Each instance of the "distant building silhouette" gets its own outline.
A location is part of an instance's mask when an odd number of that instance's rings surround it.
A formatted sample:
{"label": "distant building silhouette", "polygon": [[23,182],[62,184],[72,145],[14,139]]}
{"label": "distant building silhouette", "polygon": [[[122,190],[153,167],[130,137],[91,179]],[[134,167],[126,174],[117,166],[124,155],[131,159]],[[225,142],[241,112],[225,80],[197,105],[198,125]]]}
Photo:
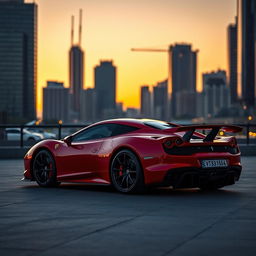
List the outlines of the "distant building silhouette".
{"label": "distant building silhouette", "polygon": [[37,5],[34,3],[26,3],[22,0],[1,0],[0,3],[0,93],[0,116],[5,116],[7,115],[10,120],[19,120],[23,119],[30,120],[36,118],[36,97],[37,75]]}
{"label": "distant building silhouette", "polygon": [[197,115],[197,92],[187,91],[179,91],[177,92],[176,93],[176,115],[174,115],[178,118],[186,119],[190,119],[196,117]]}
{"label": "distant building silhouette", "polygon": [[154,118],[161,120],[168,120],[168,115],[167,117],[168,111],[167,112],[168,102],[168,80],[164,80],[164,81],[157,83],[157,85],[153,87],[153,106]]}
{"label": "distant building silhouette", "polygon": [[116,117],[124,117],[124,113],[125,114],[123,110],[123,102],[117,102],[116,105]]}
{"label": "distant building silhouette", "polygon": [[141,117],[146,118],[148,118],[152,116],[152,96],[150,91],[149,86],[141,86],[140,91],[140,111]]}
{"label": "distant building silhouette", "polygon": [[202,92],[198,93],[196,95],[196,117],[203,117],[205,114],[204,106],[205,108],[204,101],[204,93]]}
{"label": "distant building silhouette", "polygon": [[80,119],[83,123],[87,123],[94,122],[96,118],[95,111],[95,99],[96,101],[95,89],[90,88],[83,90],[81,93],[81,104]]}
{"label": "distant building silhouette", "polygon": [[204,116],[209,118],[217,116],[223,108],[227,108],[226,109],[230,107],[230,90],[226,82],[226,72],[222,70],[217,70],[219,71],[208,73],[204,73],[203,76],[203,94],[204,100],[203,102]]}
{"label": "distant building silhouette", "polygon": [[65,122],[68,120],[68,114],[69,108],[68,110],[69,89],[64,87],[63,83],[54,81],[47,81],[47,87],[43,89],[43,119],[44,121],[48,121],[61,120]]}
{"label": "distant building silhouette", "polygon": [[95,67],[94,72],[95,83],[96,101],[96,113],[97,119],[101,119],[110,118],[115,116],[116,106],[116,68],[113,64],[112,61],[101,61],[99,65]]}
{"label": "distant building silhouette", "polygon": [[172,95],[171,102],[172,116],[175,117],[191,116],[195,115],[196,109],[196,82],[197,60],[197,51],[192,51],[191,44],[175,44],[174,46],[170,46],[169,53],[170,68],[169,81],[171,88]]}
{"label": "distant building silhouette", "polygon": [[133,108],[129,107],[128,109],[127,107],[126,113],[126,117],[129,118],[138,118],[140,117],[139,113],[139,109],[135,108]]}
{"label": "distant building silhouette", "polygon": [[74,21],[74,17],[72,16],[71,40],[71,47],[69,53],[69,81],[71,97],[71,108],[77,115],[77,119],[79,119],[80,113],[80,101],[81,93],[83,89],[84,85],[84,53],[81,47],[82,15],[82,10],[80,10],[80,14],[79,35],[79,43],[76,45],[74,45],[73,40]]}
{"label": "distant building silhouette", "polygon": [[256,65],[256,51],[255,47],[256,43],[256,0],[238,0],[238,82],[241,88],[242,96],[242,101],[245,107],[249,110],[255,108],[256,84],[256,71],[255,73]]}
{"label": "distant building silhouette", "polygon": [[231,24],[229,25],[227,30],[228,36],[228,84],[230,88],[231,96],[231,103],[233,104],[237,103],[238,99],[238,94],[237,89],[238,91],[237,84],[237,17],[236,20],[235,24]]}

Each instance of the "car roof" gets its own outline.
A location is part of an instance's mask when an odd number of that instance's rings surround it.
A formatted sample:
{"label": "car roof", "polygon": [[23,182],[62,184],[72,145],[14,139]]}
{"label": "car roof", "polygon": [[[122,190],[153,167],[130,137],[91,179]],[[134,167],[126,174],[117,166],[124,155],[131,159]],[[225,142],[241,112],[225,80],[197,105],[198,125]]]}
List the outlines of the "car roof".
{"label": "car roof", "polygon": [[135,126],[135,127],[142,128],[148,127],[149,126],[145,125],[145,122],[163,122],[165,121],[150,119],[144,119],[126,118],[119,118],[115,119],[112,119],[101,121],[95,124],[100,124],[115,123],[119,124]]}

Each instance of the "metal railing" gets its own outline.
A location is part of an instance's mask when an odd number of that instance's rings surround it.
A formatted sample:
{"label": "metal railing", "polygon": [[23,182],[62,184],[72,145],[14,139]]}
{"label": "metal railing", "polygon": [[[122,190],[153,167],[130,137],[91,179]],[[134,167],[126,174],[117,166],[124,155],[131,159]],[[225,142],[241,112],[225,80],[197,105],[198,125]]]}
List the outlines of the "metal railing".
{"label": "metal railing", "polygon": [[24,147],[24,135],[23,130],[26,128],[33,128],[37,129],[42,128],[53,129],[57,129],[57,138],[60,139],[62,138],[62,129],[65,128],[83,128],[89,125],[65,125],[61,124],[53,125],[15,125],[9,124],[11,125],[0,125],[0,129],[13,128],[19,128],[20,130],[20,147]]}
{"label": "metal railing", "polygon": [[[19,128],[20,130],[20,136],[19,145],[21,148],[24,147],[24,135],[23,130],[27,128],[33,128],[37,129],[41,128],[48,129],[57,129],[57,139],[62,139],[63,132],[62,132],[64,128],[73,128],[77,129],[86,127],[89,125],[80,125],[66,124],[46,125],[17,125],[9,124],[11,125],[5,124],[7,125],[0,125],[0,131],[2,131],[2,133],[5,133],[5,129],[8,128]],[[245,142],[248,146],[254,139],[256,144],[256,124],[256,123],[248,123],[246,124],[235,124],[235,125],[243,127],[243,131],[240,134],[240,135],[245,136]],[[0,141],[1,143],[1,135],[0,137]],[[253,129],[255,132],[252,132]],[[3,138],[2,138],[3,141],[5,139]],[[238,138],[239,136],[239,134],[238,133]],[[250,135],[253,134],[253,136]]]}

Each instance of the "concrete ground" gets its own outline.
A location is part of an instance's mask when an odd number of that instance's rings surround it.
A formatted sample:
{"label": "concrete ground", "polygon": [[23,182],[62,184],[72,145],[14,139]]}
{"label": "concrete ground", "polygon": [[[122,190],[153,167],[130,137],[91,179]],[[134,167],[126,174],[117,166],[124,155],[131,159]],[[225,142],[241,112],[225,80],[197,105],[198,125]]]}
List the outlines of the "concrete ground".
{"label": "concrete ground", "polygon": [[39,187],[34,183],[24,183],[20,181],[23,169],[22,160],[0,160],[0,255],[35,255],[39,256],[50,255],[142,255],[170,255],[174,256],[189,255],[233,255],[256,255],[256,157],[243,157],[242,162],[244,167],[240,181],[236,185],[230,186],[215,192],[202,192],[196,189],[174,191],[170,189],[155,189],[144,195],[125,195],[117,193],[108,187],[68,184],[62,185],[58,188],[45,189]]}

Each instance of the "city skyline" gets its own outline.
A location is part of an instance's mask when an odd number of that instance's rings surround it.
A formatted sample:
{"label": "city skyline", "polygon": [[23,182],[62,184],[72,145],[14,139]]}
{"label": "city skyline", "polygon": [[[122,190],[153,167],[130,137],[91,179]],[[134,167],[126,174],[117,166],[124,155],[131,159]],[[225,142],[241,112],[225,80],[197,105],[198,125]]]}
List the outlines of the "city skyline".
{"label": "city skyline", "polygon": [[[117,102],[123,101],[126,107],[139,107],[140,86],[144,84],[152,85],[159,81],[167,78],[168,60],[166,54],[144,53],[134,53],[129,50],[133,47],[151,47],[168,48],[168,45],[177,42],[185,42],[193,44],[199,51],[198,57],[199,61],[197,79],[197,89],[201,90],[201,73],[219,68],[227,70],[227,59],[226,28],[229,23],[233,21],[236,14],[236,1],[231,0],[224,3],[217,1],[210,3],[203,1],[169,1],[129,1],[129,3],[111,0],[105,1],[98,0],[93,2],[87,1],[62,1],[62,11],[57,11],[58,1],[38,0],[39,12],[38,31],[39,29],[38,76],[38,110],[41,111],[42,88],[47,80],[56,80],[63,81],[68,88],[68,50],[70,46],[70,15],[76,15],[80,7],[84,10],[82,47],[85,51],[86,58],[85,65],[86,78],[84,88],[94,87],[93,69],[101,59],[112,59],[118,68],[117,87]],[[43,42],[48,38],[47,48]],[[75,19],[75,29],[79,23]],[[75,31],[75,43],[78,37]],[[180,19],[178,13],[184,14]],[[219,19],[213,19],[217,14]],[[195,6],[191,11],[190,6]],[[50,21],[52,25],[47,26]],[[199,18],[197,13],[201,14]]]}

